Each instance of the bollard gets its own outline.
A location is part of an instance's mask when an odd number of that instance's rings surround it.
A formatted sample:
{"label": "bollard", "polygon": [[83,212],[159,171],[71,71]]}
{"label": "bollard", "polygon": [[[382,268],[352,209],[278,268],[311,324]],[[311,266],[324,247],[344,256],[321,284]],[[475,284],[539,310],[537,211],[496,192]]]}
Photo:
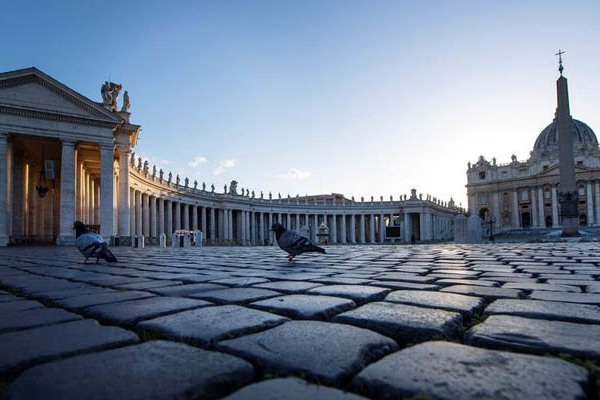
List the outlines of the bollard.
{"label": "bollard", "polygon": [[135,248],[144,248],[145,244],[145,239],[143,235],[137,235],[133,237],[132,238],[132,247]]}
{"label": "bollard", "polygon": [[159,235],[159,241],[158,243],[159,247],[166,248],[167,246],[167,238],[166,234],[163,233]]}

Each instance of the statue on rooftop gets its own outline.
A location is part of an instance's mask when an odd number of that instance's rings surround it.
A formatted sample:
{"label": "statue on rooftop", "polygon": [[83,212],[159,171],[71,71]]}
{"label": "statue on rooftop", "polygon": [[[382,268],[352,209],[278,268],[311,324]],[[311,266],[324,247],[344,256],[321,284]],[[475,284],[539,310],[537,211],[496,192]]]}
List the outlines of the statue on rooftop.
{"label": "statue on rooftop", "polygon": [[215,192],[215,188],[214,184],[211,184],[211,192],[214,193]]}
{"label": "statue on rooftop", "polygon": [[144,160],[143,169],[144,173],[148,173],[149,169],[149,162],[147,159],[145,162]]}
{"label": "statue on rooftop", "polygon": [[260,194],[260,198],[263,199],[264,198],[263,191],[261,191]]}
{"label": "statue on rooftop", "polygon": [[130,100],[127,89],[126,91],[125,89],[123,99],[123,103],[120,111],[123,112],[128,112],[128,110],[130,107]]}
{"label": "statue on rooftop", "polygon": [[184,181],[184,187],[187,188],[189,184],[189,179],[187,176]]}
{"label": "statue on rooftop", "polygon": [[180,182],[180,178],[178,173],[176,176],[176,186],[179,186]]}
{"label": "statue on rooftop", "polygon": [[272,200],[272,192],[269,192],[269,200]]}
{"label": "statue on rooftop", "polygon": [[202,191],[205,191],[206,187],[206,185],[204,181],[202,184]]}
{"label": "statue on rooftop", "polygon": [[251,198],[252,197],[254,200],[255,196],[255,192],[253,189],[252,194]]}
{"label": "statue on rooftop", "polygon": [[514,154],[511,155],[511,161],[514,162],[512,163],[517,162],[517,156]]}
{"label": "statue on rooftop", "polygon": [[194,182],[194,190],[197,190],[198,183],[196,179]]}
{"label": "statue on rooftop", "polygon": [[163,169],[161,168],[159,172],[159,178],[161,182],[163,181],[164,173]]}
{"label": "statue on rooftop", "polygon": [[103,102],[104,107],[111,111],[117,111],[117,100],[120,92],[122,88],[122,85],[113,83],[113,82],[106,81],[101,87],[101,94]]}
{"label": "statue on rooftop", "polygon": [[172,172],[169,172],[168,177],[168,183],[170,184],[172,181]]}
{"label": "statue on rooftop", "polygon": [[138,160],[137,169],[140,170],[142,169],[142,161],[141,157],[138,157]]}
{"label": "statue on rooftop", "polygon": [[237,194],[237,186],[238,182],[236,180],[232,180],[230,183],[229,192],[231,194]]}
{"label": "statue on rooftop", "polygon": [[155,177],[157,172],[157,168],[155,164],[153,167],[152,177]]}
{"label": "statue on rooftop", "polygon": [[130,161],[131,165],[135,165],[135,154],[137,153],[133,152],[132,152]]}

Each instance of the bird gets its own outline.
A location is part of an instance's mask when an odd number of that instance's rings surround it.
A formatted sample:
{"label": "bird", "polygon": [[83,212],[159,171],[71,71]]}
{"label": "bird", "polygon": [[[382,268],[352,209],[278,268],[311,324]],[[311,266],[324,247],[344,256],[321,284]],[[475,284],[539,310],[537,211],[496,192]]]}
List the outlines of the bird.
{"label": "bird", "polygon": [[85,258],[84,264],[87,263],[88,258],[96,257],[96,263],[98,263],[100,258],[112,263],[117,262],[116,257],[112,254],[102,236],[91,232],[88,229],[81,221],[75,221],[73,228],[76,232],[76,248],[82,253]]}
{"label": "bird", "polygon": [[305,253],[310,252],[326,253],[325,249],[315,245],[308,239],[293,231],[287,231],[284,226],[278,223],[274,223],[271,228],[271,231],[275,232],[277,241],[280,248],[288,253],[288,260],[293,261],[295,256]]}

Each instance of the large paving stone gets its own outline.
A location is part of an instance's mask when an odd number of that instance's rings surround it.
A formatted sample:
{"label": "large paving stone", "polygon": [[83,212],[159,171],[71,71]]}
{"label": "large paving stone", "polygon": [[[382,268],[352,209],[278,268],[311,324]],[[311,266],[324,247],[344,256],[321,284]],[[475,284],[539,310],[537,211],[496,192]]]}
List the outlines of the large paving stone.
{"label": "large paving stone", "polygon": [[130,283],[114,286],[115,289],[141,290],[163,287],[182,285],[182,282],[175,281],[159,280],[153,280],[151,281],[142,282],[136,283]]}
{"label": "large paving stone", "polygon": [[148,291],[157,294],[167,296],[172,296],[176,297],[179,296],[183,297],[192,294],[204,292],[212,290],[222,289],[226,288],[226,286],[208,283],[199,283],[197,284],[181,285],[148,289]]}
{"label": "large paving stone", "polygon": [[249,287],[251,288],[233,288],[214,290],[208,292],[190,295],[189,297],[207,300],[223,304],[242,304],[269,298],[281,295],[281,293],[272,290]]}
{"label": "large paving stone", "polygon": [[[64,322],[73,321],[81,319],[79,315],[56,308],[39,308],[25,311],[15,311],[1,315],[0,318],[0,333],[12,331],[20,330],[54,324]],[[8,304],[15,304],[13,303],[5,303]]]}
{"label": "large paving stone", "polygon": [[124,302],[107,304],[89,307],[84,310],[86,315],[104,322],[128,326],[134,325],[139,321],[177,312],[188,310],[213,304],[205,301],[174,297],[163,297],[161,296]]}
{"label": "large paving stone", "polygon": [[144,332],[175,340],[182,340],[203,346],[210,346],[217,341],[252,333],[276,326],[288,320],[287,318],[265,312],[234,305],[208,307],[187,311],[142,322],[137,325]]}
{"label": "large paving stone", "polygon": [[296,318],[305,319],[318,319],[325,320],[338,313],[354,308],[356,305],[352,300],[329,296],[313,295],[304,295],[299,294],[295,295],[287,295],[251,303],[251,306],[256,307],[271,312],[279,313]]}
{"label": "large paving stone", "polygon": [[33,400],[38,399],[54,400],[73,399],[122,399],[135,400],[158,399],[211,398],[219,397],[250,382],[253,377],[253,369],[252,365],[231,355],[201,350],[184,344],[160,341],[152,341],[146,343],[97,353],[78,356],[35,367],[23,373],[9,388],[9,396],[13,399]]}
{"label": "large paving stone", "polygon": [[476,286],[495,287],[499,287],[500,285],[499,283],[491,280],[477,280],[455,279],[441,279],[436,281],[436,285],[444,286],[459,285],[471,285]]}
{"label": "large paving stone", "polygon": [[389,302],[399,303],[413,305],[423,307],[434,308],[460,312],[464,316],[469,317],[475,312],[479,311],[484,306],[484,301],[480,298],[451,293],[433,292],[403,290],[393,292],[387,295],[385,300]]}
{"label": "large paving stone", "polygon": [[8,294],[4,294],[0,296],[0,303],[6,303],[23,300],[23,298],[15,296]]}
{"label": "large paving stone", "polygon": [[499,299],[490,304],[485,310],[485,314],[494,315],[499,314],[519,316],[529,318],[534,318],[565,321],[570,322],[600,324],[600,307],[582,304],[553,302],[546,301],[528,300]]}
{"label": "large paving stone", "polygon": [[91,286],[86,287],[63,290],[53,290],[45,292],[36,293],[34,296],[36,299],[52,301],[72,297],[76,297],[86,295],[97,294],[116,293],[116,290],[106,288]]}
{"label": "large paving stone", "polygon": [[308,290],[308,293],[313,294],[350,298],[358,304],[360,304],[371,301],[375,301],[383,299],[390,289],[373,286],[357,285],[329,285],[325,286],[322,286]]}
{"label": "large paving stone", "polygon": [[68,309],[78,311],[90,306],[104,304],[114,303],[137,299],[153,297],[151,293],[139,291],[119,292],[115,292],[99,294],[91,294],[54,300],[54,303]]}
{"label": "large paving stone", "polygon": [[322,286],[322,284],[312,282],[292,281],[278,281],[276,282],[271,282],[253,285],[253,287],[268,289],[286,293],[296,293],[303,292],[316,287]]}
{"label": "large paving stone", "polygon": [[600,305],[600,294],[586,293],[568,293],[556,292],[538,291],[534,291],[527,297],[535,300],[541,300],[561,302],[566,302],[586,304]]}
{"label": "large paving stone", "polygon": [[292,374],[305,376],[310,379],[317,379],[324,384],[338,384],[346,382],[367,364],[397,349],[397,345],[390,339],[368,330],[346,325],[315,321],[291,321],[273,329],[220,343],[219,348],[248,359],[263,373],[282,375]]}
{"label": "large paving stone", "polygon": [[582,291],[577,287],[565,285],[560,285],[544,283],[505,283],[501,288],[528,290],[532,291],[534,290],[545,291],[562,292],[579,293]]}
{"label": "large paving stone", "polygon": [[440,289],[440,286],[432,284],[426,284],[416,283],[397,281],[373,281],[369,284],[371,285],[380,287],[384,287],[397,290],[400,289],[400,290],[404,289],[409,290],[425,290],[429,291],[436,290]]}
{"label": "large paving stone", "polygon": [[501,298],[520,298],[524,292],[518,289],[513,289],[490,287],[486,287],[467,285],[454,285],[439,290],[442,292],[454,293],[474,296],[483,298],[487,301],[490,301]]}
{"label": "large paving stone", "polygon": [[357,395],[321,385],[311,384],[297,378],[276,378],[249,385],[226,397],[222,400],[246,400],[250,399],[263,400],[330,400],[360,400],[365,398]]}
{"label": "large paving stone", "polygon": [[583,368],[558,359],[482,349],[446,342],[426,342],[390,355],[364,369],[353,381],[354,385],[375,399],[400,399],[476,400],[485,399],[510,400],[573,400],[586,398],[584,387],[587,383],[588,372]]}
{"label": "large paving stone", "polygon": [[233,277],[231,278],[220,279],[209,281],[212,283],[217,284],[234,287],[244,287],[251,286],[257,284],[268,282],[268,280],[263,278],[241,277]]}
{"label": "large paving stone", "polygon": [[0,303],[0,316],[6,313],[10,313],[20,311],[24,311],[34,309],[42,308],[44,307],[40,302],[34,301],[22,300],[24,301],[19,301],[3,303]]}
{"label": "large paving stone", "polygon": [[462,321],[461,315],[457,313],[446,311],[385,302],[377,302],[364,305],[354,310],[343,313],[334,318],[333,322],[346,323],[373,330],[393,338],[402,344],[413,343],[439,337],[451,338],[461,325]]}
{"label": "large paving stone", "polygon": [[115,327],[108,327],[100,326],[95,320],[82,320],[15,332],[7,333],[0,335],[0,374],[22,368],[37,362],[45,361],[61,357],[65,357],[87,351],[93,351],[138,342],[137,336],[131,332]]}
{"label": "large paving stone", "polygon": [[583,358],[600,359],[600,325],[579,324],[568,322],[543,320],[501,315],[492,315],[484,322],[471,328],[467,333],[467,343],[479,346],[500,349],[507,349],[544,354],[549,353],[567,353]]}

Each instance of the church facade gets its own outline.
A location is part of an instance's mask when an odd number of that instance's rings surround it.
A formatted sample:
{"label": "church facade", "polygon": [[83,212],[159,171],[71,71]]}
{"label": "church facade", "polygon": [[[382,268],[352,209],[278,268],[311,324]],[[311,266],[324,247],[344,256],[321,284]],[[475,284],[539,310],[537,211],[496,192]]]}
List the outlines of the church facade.
{"label": "church facade", "polygon": [[122,86],[106,81],[101,90],[102,102],[96,102],[82,95],[35,68],[0,73],[0,166],[7,166],[0,169],[0,245],[40,242],[68,245],[74,243],[73,222],[80,219],[108,239],[118,238],[121,244],[131,242],[131,237],[143,235],[151,244],[163,233],[169,236],[176,230],[201,230],[209,244],[274,244],[274,239],[269,230],[273,222],[280,222],[290,229],[309,228],[312,239],[316,239],[319,227],[327,226],[330,243],[381,243],[389,239],[385,232],[396,232],[394,239],[405,241],[413,239],[420,241],[450,240],[453,236],[453,219],[460,211],[452,201],[444,202],[430,196],[418,195],[416,189],[396,199],[348,199],[338,194],[324,196],[284,197],[251,193],[249,189],[239,190],[235,181],[221,191],[157,169],[133,154],[141,127],[129,122],[129,96],[125,90],[121,109],[116,106]]}
{"label": "church facade", "polygon": [[[518,230],[559,228],[561,224],[559,197],[560,168],[558,143],[559,139],[558,121],[555,115],[554,120],[539,133],[528,160],[520,161],[513,155],[510,163],[498,164],[494,157],[490,162],[482,156],[473,164],[469,163],[467,173],[467,190],[469,211],[480,216],[484,222],[496,232],[502,232]],[[600,226],[600,150],[596,135],[588,125],[576,119],[571,119],[571,130],[573,137],[573,152],[575,167],[579,221],[580,226]]]}

